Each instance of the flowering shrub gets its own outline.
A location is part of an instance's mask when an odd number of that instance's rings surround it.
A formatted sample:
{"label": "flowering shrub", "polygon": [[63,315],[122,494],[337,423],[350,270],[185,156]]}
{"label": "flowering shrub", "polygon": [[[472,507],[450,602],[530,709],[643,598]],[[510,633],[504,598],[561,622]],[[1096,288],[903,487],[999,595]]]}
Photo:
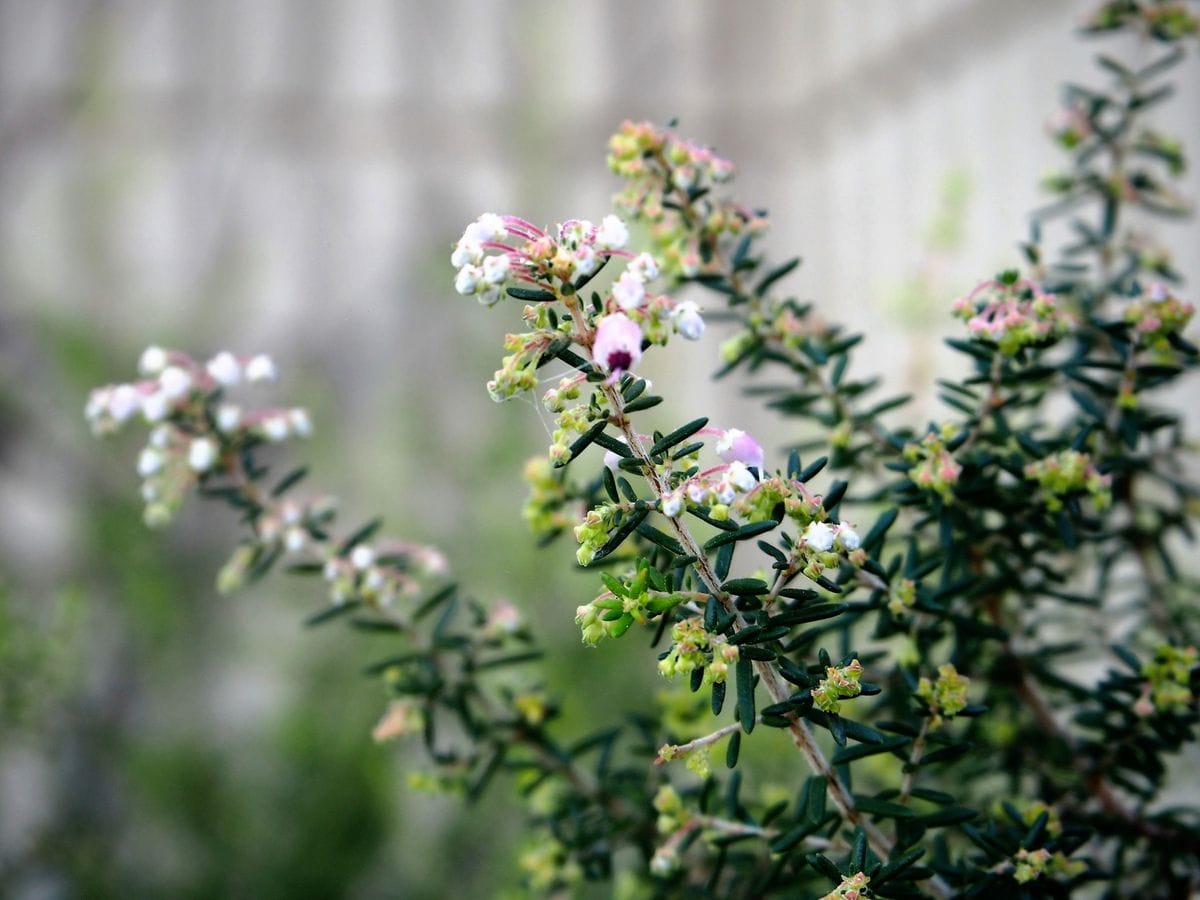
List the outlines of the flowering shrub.
{"label": "flowering shrub", "polygon": [[[347,617],[359,627],[395,634],[397,653],[372,665],[395,696],[374,733],[379,741],[414,735],[428,746],[434,768],[416,781],[475,797],[501,772],[514,773],[537,837],[520,861],[532,889],[552,892],[585,880],[614,879],[621,896],[684,894],[860,897],[1066,896],[1095,882],[1105,896],[1182,896],[1200,883],[1200,808],[1172,791],[1167,757],[1194,746],[1197,715],[1196,574],[1175,562],[1197,511],[1197,489],[1184,470],[1184,422],[1155,398],[1197,364],[1197,348],[1183,335],[1194,309],[1177,295],[1170,262],[1124,226],[1125,210],[1173,211],[1169,181],[1183,170],[1178,144],[1141,128],[1142,115],[1167,95],[1160,78],[1183,54],[1176,45],[1139,71],[1102,56],[1115,85],[1108,91],[1073,87],[1051,129],[1070,156],[1070,169],[1050,181],[1060,200],[1037,215],[1021,271],[986,279],[951,305],[967,329],[948,343],[965,357],[966,371],[939,382],[948,418],[920,429],[891,422],[905,398],[875,397],[877,384],[851,375],[850,353],[861,339],[822,322],[780,287],[799,261],[770,266],[756,248],[766,216],[718,195],[734,174],[732,163],[662,127],[625,122],[610,142],[609,166],[624,182],[613,215],[541,228],[514,215],[482,214],[451,249],[455,291],[503,311],[517,300],[523,330],[504,337],[504,357],[486,389],[497,402],[536,392],[555,421],[548,451],[527,463],[525,521],[543,542],[574,537],[574,562],[595,573],[595,594],[574,613],[584,644],[604,647],[636,633],[654,644],[659,674],[694,694],[656,718],[637,708],[629,725],[564,737],[557,726],[557,704],[583,698],[516,689],[497,673],[537,659],[535,640],[513,605],[481,606],[444,581],[445,564],[436,550],[377,537],[378,521],[342,534],[329,498],[298,494],[303,468],[269,485],[260,457],[267,446],[311,430],[302,409],[243,409],[234,396],[242,384],[276,379],[270,358],[218,354],[206,363],[151,347],[141,358],[141,381],[96,390],[86,412],[97,434],[143,419],[152,429],[138,462],[149,525],[166,523],[191,488],[236,507],[247,531],[217,582],[228,591],[284,562],[291,572],[323,576],[332,602],[309,622]],[[821,438],[777,454],[754,438],[749,419],[652,428],[645,413],[665,402],[638,373],[649,354],[691,353],[713,311],[734,328],[721,347],[720,371],[774,372],[772,383],[754,390],[776,412],[816,423]],[[1091,31],[1134,29],[1167,46],[1196,32],[1184,3],[1109,2],[1090,21]],[[748,743],[795,752],[794,783],[778,794],[738,762]],[[1041,231],[1068,216],[1075,240],[1051,259]],[[726,776],[711,758],[721,745]]]}

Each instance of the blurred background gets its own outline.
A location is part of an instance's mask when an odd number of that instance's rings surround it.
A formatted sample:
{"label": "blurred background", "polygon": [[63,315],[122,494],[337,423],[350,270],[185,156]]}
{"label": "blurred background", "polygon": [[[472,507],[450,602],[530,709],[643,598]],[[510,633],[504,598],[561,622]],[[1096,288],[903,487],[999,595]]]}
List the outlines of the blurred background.
{"label": "blurred background", "polygon": [[[24,898],[132,896],[492,896],[515,880],[512,791],[502,787],[476,809],[404,787],[421,754],[369,741],[386,697],[362,675],[364,640],[339,628],[306,632],[299,622],[323,602],[319,588],[278,577],[236,597],[218,597],[212,579],[237,538],[226,510],[190,505],[166,534],[144,529],[137,496],[136,435],[97,445],[81,417],[89,387],[131,378],[140,349],[153,342],[206,357],[220,350],[271,353],[283,369],[280,398],[310,406],[318,430],[306,451],[317,482],[339,496],[352,522],[382,512],[393,532],[443,546],[460,579],[483,599],[512,598],[551,646],[546,683],[604,687],[568,716],[577,723],[661,690],[651,656],[633,646],[585,653],[571,617],[589,589],[571,574],[566,543],[539,558],[519,519],[521,461],[545,448],[544,419],[529,403],[497,408],[482,389],[517,318],[514,305],[485,312],[452,292],[448,251],[466,223],[483,211],[512,212],[538,223],[604,216],[616,184],[604,165],[606,138],[623,118],[669,121],[738,163],[737,195],[772,211],[771,251],[806,258],[790,285],[828,317],[870,333],[860,364],[919,396],[914,419],[937,415],[927,389],[936,368],[957,365],[938,349],[951,299],[1017,258],[1042,173],[1060,160],[1042,131],[1063,80],[1095,81],[1094,44],[1069,36],[1090,3],[1035,0],[914,0],[864,3],[582,2],[204,0],[0,0],[0,895]],[[755,430],[775,449],[797,436],[771,430],[731,383],[712,395],[695,364],[676,371],[648,362],[673,424],[704,412],[721,425]],[[1156,228],[1193,287],[1200,279],[1196,222]],[[1200,112],[1194,94],[1163,109],[1161,127],[1197,146]],[[1195,58],[1177,79],[1200,80]],[[1200,194],[1194,173],[1181,190]]]}

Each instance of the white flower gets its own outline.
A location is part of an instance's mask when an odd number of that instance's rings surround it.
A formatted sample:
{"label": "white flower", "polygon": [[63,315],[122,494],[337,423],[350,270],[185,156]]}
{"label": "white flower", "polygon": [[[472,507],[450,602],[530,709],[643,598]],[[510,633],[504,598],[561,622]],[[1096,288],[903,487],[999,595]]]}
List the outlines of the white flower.
{"label": "white flower", "polygon": [[468,225],[463,234],[463,242],[480,243],[500,240],[507,236],[507,229],[502,217],[493,213],[483,213],[474,222]]}
{"label": "white flower", "polygon": [[258,521],[257,530],[260,540],[269,543],[273,543],[280,535],[281,525],[278,519],[274,516],[265,516]]}
{"label": "white flower", "polygon": [[166,425],[162,425],[155,428],[150,432],[148,441],[151,446],[160,449],[165,449],[170,445],[173,432],[171,427]]}
{"label": "white flower", "polygon": [[624,311],[631,311],[641,306],[644,301],[646,293],[644,283],[637,275],[627,270],[620,277],[612,289],[613,298]]}
{"label": "white flower", "polygon": [[164,462],[163,454],[159,450],[154,447],[144,447],[138,458],[137,469],[139,475],[143,478],[148,478],[158,473],[162,470]]}
{"label": "white flower", "polygon": [[835,535],[833,529],[826,523],[813,521],[806,527],[803,537],[808,547],[819,552],[826,552],[832,549]]}
{"label": "white flower", "polygon": [[627,266],[627,270],[632,272],[644,281],[650,281],[657,277],[659,271],[657,263],[653,256],[648,253],[644,252],[633,259]]}
{"label": "white flower", "polygon": [[365,544],[358,544],[352,550],[350,556],[350,561],[353,566],[360,571],[369,568],[373,563],[375,559],[375,554],[372,548]]}
{"label": "white flower", "polygon": [[141,400],[142,414],[146,421],[152,423],[160,422],[166,418],[170,411],[170,402],[164,391],[159,390],[143,396]]}
{"label": "white flower", "polygon": [[233,432],[240,426],[242,414],[240,407],[234,404],[225,403],[220,405],[216,411],[216,421],[218,430],[225,434],[229,434]]}
{"label": "white flower", "polygon": [[745,492],[751,490],[758,482],[745,464],[739,461],[729,464],[726,475],[732,485],[740,491]]}
{"label": "white flower", "polygon": [[688,340],[698,340],[704,332],[705,324],[696,303],[692,301],[685,301],[676,305],[672,315],[676,329],[681,336]]}
{"label": "white flower", "polygon": [[492,286],[477,294],[477,299],[480,304],[489,307],[493,306],[501,299],[502,295],[499,287]]}
{"label": "white flower", "polygon": [[307,541],[307,534],[304,528],[298,527],[292,527],[286,531],[284,543],[287,551],[293,553],[297,553],[305,548]]}
{"label": "white flower", "polygon": [[234,355],[226,351],[221,351],[207,363],[207,372],[215,381],[224,386],[234,386],[240,381],[242,372],[240,363]]}
{"label": "white flower", "polygon": [[108,413],[117,422],[125,422],[133,416],[140,406],[140,398],[137,390],[131,384],[121,384],[114,388],[108,398]]}
{"label": "white flower", "polygon": [[89,422],[97,423],[108,410],[112,389],[107,387],[91,390],[85,409],[85,417]]}
{"label": "white flower", "polygon": [[145,376],[156,376],[168,365],[168,356],[165,350],[155,344],[146,348],[139,358],[138,367],[139,372]]}
{"label": "white flower", "polygon": [[596,270],[597,262],[597,257],[595,251],[592,247],[585,245],[578,248],[573,254],[572,279],[592,274]]}
{"label": "white flower", "polygon": [[323,577],[328,582],[335,582],[341,575],[341,569],[342,567],[340,559],[331,559],[325,563],[323,571]]}
{"label": "white flower", "polygon": [[378,567],[371,567],[364,578],[364,586],[368,591],[376,593],[386,586],[386,579],[383,572]]}
{"label": "white flower", "polygon": [[451,255],[451,263],[455,268],[460,269],[468,265],[477,265],[483,257],[483,249],[479,243],[463,239],[457,243]]}
{"label": "white flower", "polygon": [[206,437],[200,437],[193,440],[188,450],[188,465],[194,470],[201,473],[208,471],[217,461],[219,449],[217,444],[213,439]]}
{"label": "white flower", "polygon": [[595,226],[588,220],[573,219],[560,224],[558,228],[559,242],[573,249],[586,242],[592,237],[595,231]]}
{"label": "white flower", "polygon": [[482,275],[482,271],[478,266],[472,265],[467,265],[460,269],[455,278],[454,286],[456,291],[460,294],[466,296],[474,293]]}
{"label": "white flower", "polygon": [[623,221],[615,215],[610,215],[604,217],[596,234],[596,244],[599,248],[611,250],[624,248],[629,238],[628,229]]}
{"label": "white flower", "polygon": [[185,397],[191,390],[193,383],[192,376],[183,368],[176,366],[170,366],[163,370],[159,377],[159,385],[162,392],[168,399],[173,400]]}
{"label": "white flower", "polygon": [[736,495],[733,485],[727,479],[722,479],[716,486],[715,492],[718,502],[725,505],[729,505],[734,502]]}
{"label": "white flower", "polygon": [[861,538],[853,529],[843,524],[838,526],[838,541],[844,550],[851,552],[861,547]]}
{"label": "white flower", "polygon": [[[606,450],[603,459],[603,465],[615,474],[620,474],[620,468],[619,463],[623,457],[619,454],[611,450]],[[617,439],[623,444],[628,442],[622,437]]]}
{"label": "white flower", "polygon": [[676,518],[683,512],[683,498],[678,490],[664,496],[661,500],[660,505],[662,513],[669,518]]}
{"label": "white flower", "polygon": [[279,512],[280,517],[285,524],[290,525],[296,525],[303,519],[303,510],[298,503],[287,501],[281,505]]}
{"label": "white flower", "polygon": [[509,257],[505,254],[487,256],[482,262],[482,278],[488,285],[498,285],[503,283],[508,276],[510,267]]}
{"label": "white flower", "polygon": [[278,372],[274,362],[271,357],[265,354],[259,354],[254,357],[246,364],[244,372],[247,381],[253,384],[275,382],[278,377]]}
{"label": "white flower", "polygon": [[261,424],[262,432],[267,439],[274,442],[280,442],[284,440],[288,437],[290,431],[288,418],[286,414],[270,415],[263,419]]}
{"label": "white flower", "polygon": [[152,481],[144,481],[141,486],[140,493],[144,502],[151,503],[159,498],[160,492],[158,484]]}
{"label": "white flower", "polygon": [[307,411],[302,408],[292,408],[288,415],[292,433],[300,437],[309,437],[312,432],[312,427],[311,420]]}
{"label": "white flower", "polygon": [[691,481],[687,487],[687,493],[689,498],[695,503],[699,504],[705,501],[708,495],[709,491],[708,487],[699,481]]}

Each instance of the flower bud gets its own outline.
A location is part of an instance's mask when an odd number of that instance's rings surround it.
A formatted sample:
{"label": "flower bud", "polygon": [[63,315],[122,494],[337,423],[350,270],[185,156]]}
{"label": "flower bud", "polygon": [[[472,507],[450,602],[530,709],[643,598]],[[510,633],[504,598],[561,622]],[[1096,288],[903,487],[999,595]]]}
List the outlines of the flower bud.
{"label": "flower bud", "polygon": [[141,375],[149,377],[158,375],[168,365],[168,354],[160,347],[156,345],[151,345],[144,350],[139,359],[138,368]]}
{"label": "flower bud", "polygon": [[278,372],[274,362],[270,356],[263,354],[259,354],[254,357],[246,364],[244,372],[246,378],[249,383],[256,384],[274,382],[278,379]]}
{"label": "flower bud", "polygon": [[209,471],[217,461],[219,453],[219,447],[214,439],[201,436],[192,441],[188,451],[188,464],[190,468],[199,473],[203,473]]}
{"label": "flower bud", "polygon": [[138,474],[144,478],[148,478],[160,472],[163,469],[164,459],[161,451],[153,447],[146,447],[141,452],[138,459],[137,468]]}
{"label": "flower bud", "polygon": [[219,384],[226,387],[235,385],[241,380],[242,370],[239,361],[230,353],[226,351],[221,351],[207,363],[206,369],[209,375]]}
{"label": "flower bud", "polygon": [[834,531],[827,523],[813,521],[807,527],[803,535],[806,544],[809,548],[818,552],[827,552],[832,548],[835,536]]}
{"label": "flower bud", "polygon": [[705,323],[699,311],[697,304],[691,301],[684,301],[676,306],[672,315],[677,332],[686,339],[694,341],[699,339],[703,334],[705,329]]}
{"label": "flower bud", "polygon": [[162,371],[159,377],[159,384],[161,392],[170,400],[176,400],[185,397],[191,390],[193,386],[193,380],[191,374],[181,367],[175,366],[169,366]]}
{"label": "flower bud", "polygon": [[140,407],[140,398],[136,389],[131,384],[122,384],[114,388],[108,399],[108,413],[118,424],[129,420]]}

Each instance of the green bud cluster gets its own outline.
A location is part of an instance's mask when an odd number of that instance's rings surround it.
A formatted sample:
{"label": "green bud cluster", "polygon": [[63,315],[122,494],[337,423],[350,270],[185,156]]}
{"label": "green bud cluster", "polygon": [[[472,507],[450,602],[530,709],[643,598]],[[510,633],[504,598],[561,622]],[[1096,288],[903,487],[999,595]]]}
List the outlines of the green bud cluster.
{"label": "green bud cluster", "polygon": [[869,895],[867,886],[872,879],[861,871],[849,876],[845,876],[839,885],[832,891],[824,895],[820,900],[865,900]]}
{"label": "green bud cluster", "polygon": [[1024,471],[1025,479],[1037,482],[1039,489],[1039,496],[1051,512],[1062,509],[1064,498],[1086,492],[1098,510],[1107,509],[1111,504],[1111,476],[1099,473],[1089,454],[1073,450],[1066,450],[1026,465]]}
{"label": "green bud cluster", "polygon": [[594,645],[606,637],[619,638],[636,622],[643,623],[652,617],[663,614],[682,602],[682,597],[670,591],[667,577],[642,558],[632,575],[623,580],[603,571],[600,576],[607,590],[588,604],[578,607],[575,622],[580,626],[584,643]]}
{"label": "green bud cluster", "polygon": [[954,500],[954,488],[961,474],[962,468],[947,447],[947,443],[957,438],[957,431],[953,425],[947,424],[939,432],[931,431],[918,443],[908,443],[903,450],[903,458],[912,464],[907,472],[908,476],[918,487],[938,494],[945,502]]}
{"label": "green bud cluster", "polygon": [[946,718],[951,718],[964,710],[968,704],[968,692],[970,679],[959,674],[953,664],[947,663],[939,666],[937,679],[932,681],[924,676],[919,679],[915,694],[926,706],[930,712],[930,726],[935,729],[941,726]]}
{"label": "green bud cluster", "polygon": [[584,874],[582,867],[570,855],[566,847],[551,835],[547,834],[540,837],[533,846],[518,856],[518,865],[525,877],[530,888],[539,892],[548,892],[555,888],[562,889],[582,881]]}
{"label": "green bud cluster", "polygon": [[904,614],[914,605],[916,598],[916,584],[912,579],[902,578],[895,580],[890,587],[887,606],[892,615],[898,617]]}
{"label": "green bud cluster", "polygon": [[700,617],[690,617],[675,624],[672,628],[673,647],[658,663],[659,673],[668,678],[700,669],[704,671],[703,684],[723,683],[726,679],[730,665],[736,663],[740,657],[738,646],[728,644],[723,636],[706,631]]}
{"label": "green bud cluster", "polygon": [[826,668],[826,675],[812,691],[813,703],[822,711],[835,714],[839,712],[842,700],[851,699],[860,695],[862,690],[860,683],[863,667],[857,658],[844,666],[830,666]]}
{"label": "green bud cluster", "polygon": [[509,334],[505,337],[504,348],[511,352],[502,358],[500,367],[487,384],[488,395],[496,402],[501,402],[534,390],[538,384],[537,367],[543,355],[555,337],[555,333],[539,330],[534,332]]}
{"label": "green bud cluster", "polygon": [[621,504],[610,503],[598,505],[587,512],[583,521],[574,528],[574,535],[580,545],[575,556],[580,566],[587,566],[593,561],[598,551],[607,543],[610,532],[613,527],[616,517],[624,508]]}
{"label": "green bud cluster", "polygon": [[1190,689],[1191,674],[1198,661],[1198,649],[1193,646],[1179,648],[1164,643],[1155,648],[1153,660],[1143,665],[1142,676],[1147,679],[1154,708],[1160,711],[1185,712],[1195,699]]}
{"label": "green bud cluster", "polygon": [[521,475],[529,486],[529,494],[522,508],[522,518],[535,537],[546,538],[557,534],[569,526],[571,519],[564,510],[569,495],[561,477],[561,472],[554,469],[546,457],[538,456],[527,460]]}
{"label": "green bud cluster", "polygon": [[1013,878],[1020,884],[1026,884],[1046,876],[1052,878],[1073,878],[1087,870],[1087,864],[1081,860],[1069,860],[1059,851],[1052,852],[1045,848],[1030,850],[1021,847],[1013,857]]}
{"label": "green bud cluster", "polygon": [[1167,292],[1166,288],[1159,284],[1146,296],[1133,301],[1125,309],[1125,321],[1133,327],[1141,345],[1157,352],[1160,359],[1165,362],[1174,360],[1177,354],[1170,341],[1171,337],[1182,333],[1194,316],[1195,308],[1193,304],[1182,300]]}
{"label": "green bud cluster", "polygon": [[660,834],[672,834],[688,823],[690,819],[690,814],[676,790],[670,784],[663,784],[658,790],[653,799],[653,807],[658,813],[656,828]]}

